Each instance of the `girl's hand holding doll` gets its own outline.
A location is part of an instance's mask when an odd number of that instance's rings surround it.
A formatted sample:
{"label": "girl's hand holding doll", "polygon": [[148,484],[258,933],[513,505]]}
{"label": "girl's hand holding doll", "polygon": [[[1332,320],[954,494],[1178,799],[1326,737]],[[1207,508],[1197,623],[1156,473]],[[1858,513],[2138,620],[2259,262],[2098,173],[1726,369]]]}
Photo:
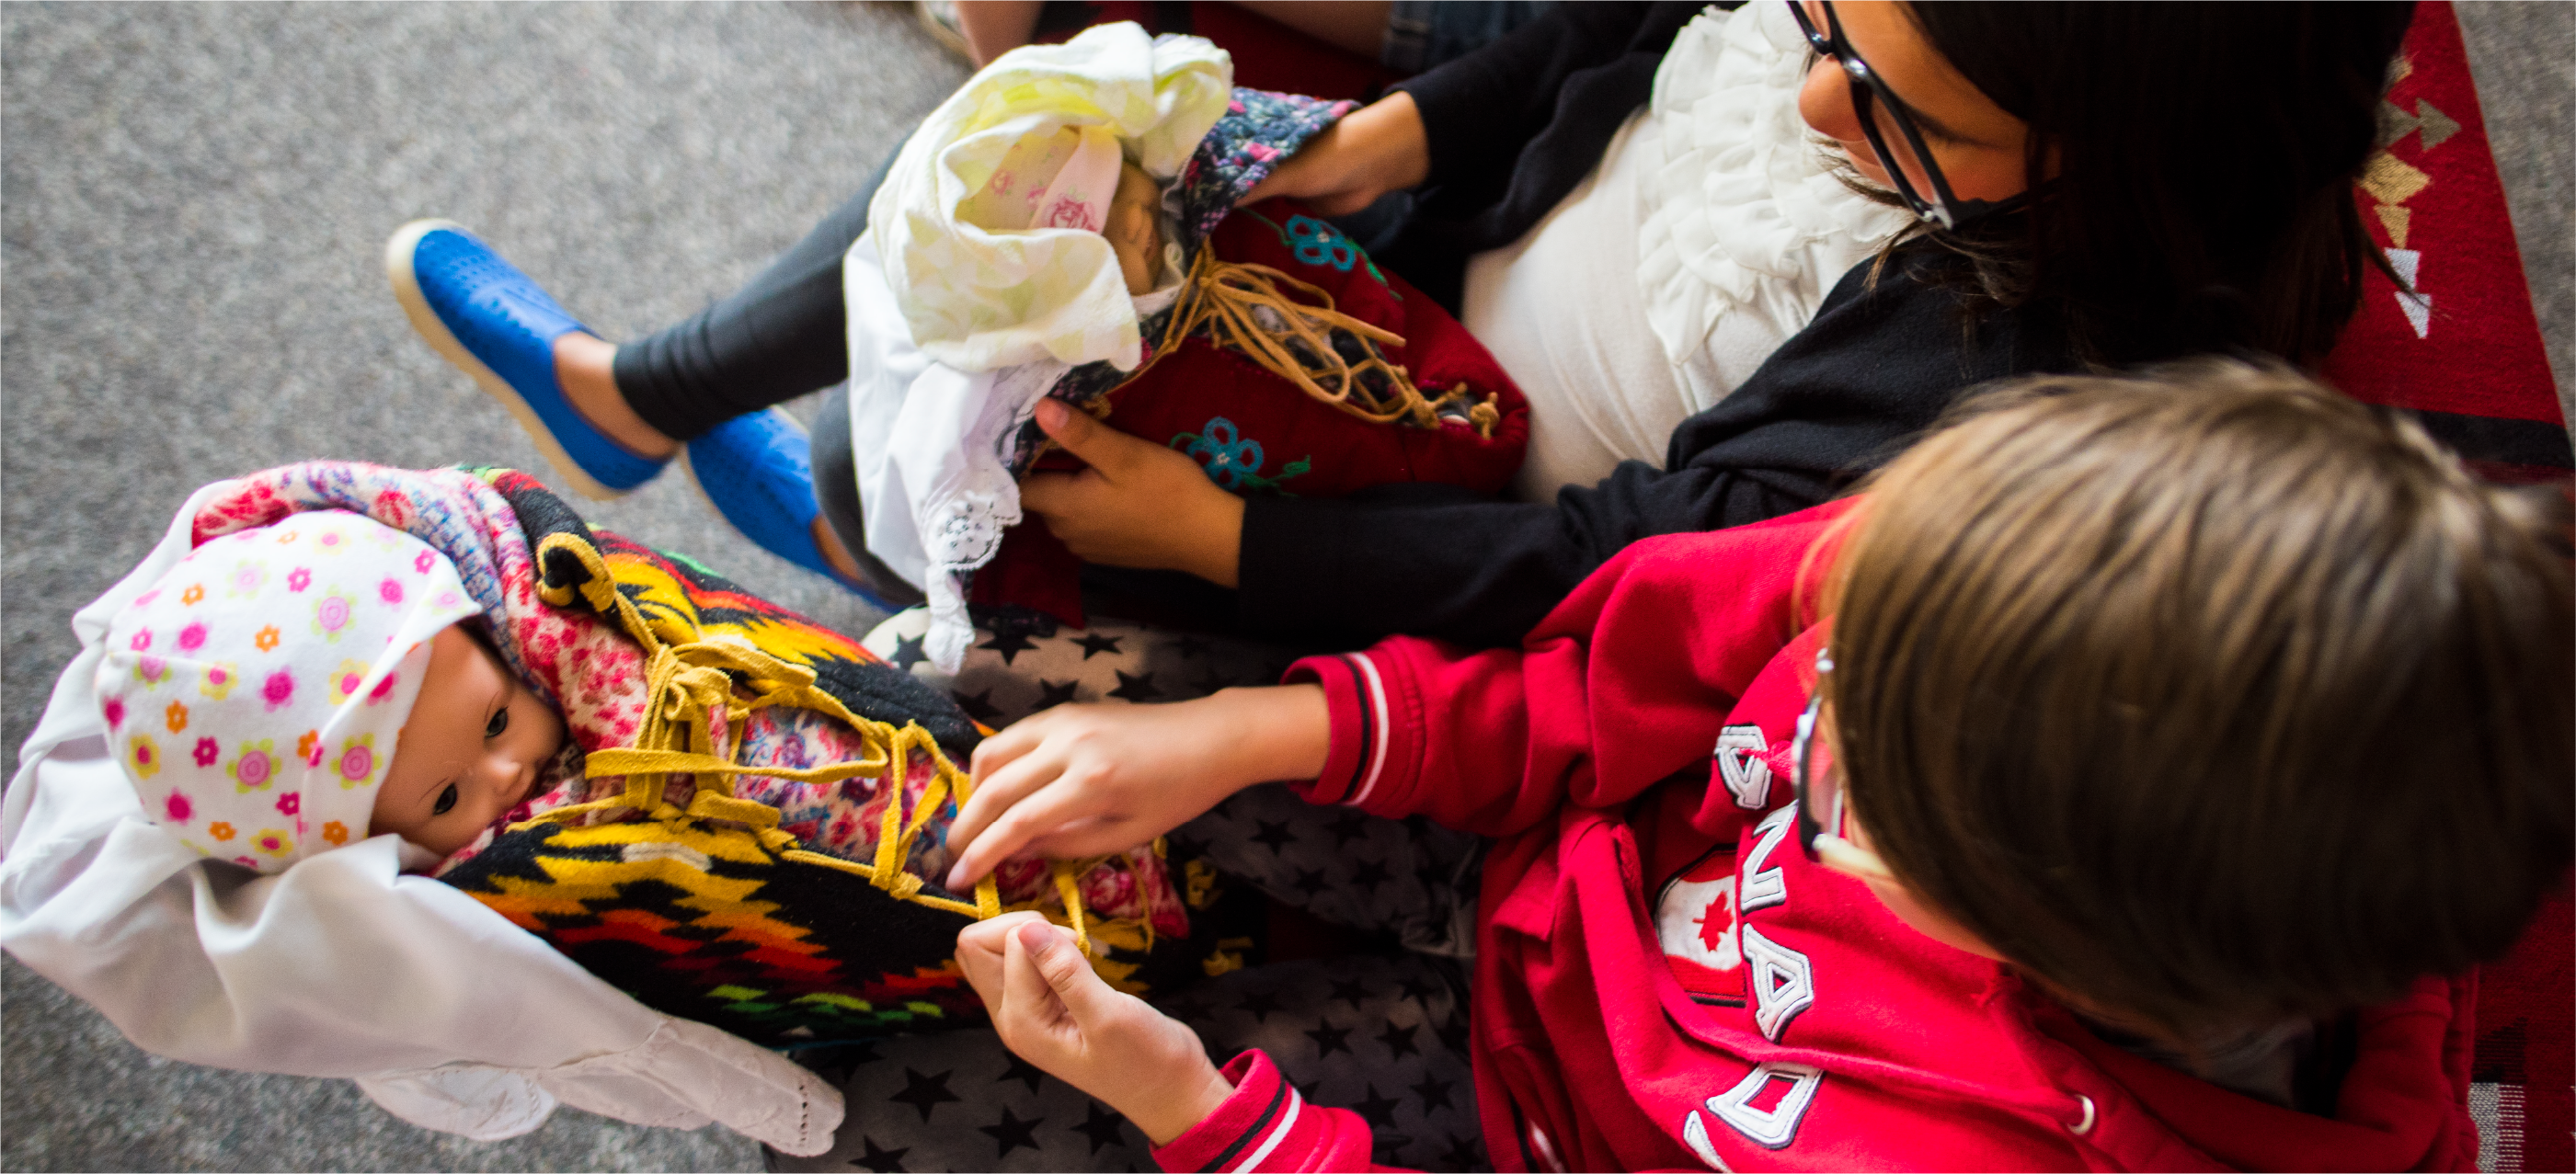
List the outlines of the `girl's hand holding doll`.
{"label": "girl's hand holding doll", "polygon": [[1051,398],[1037,405],[1036,420],[1048,436],[1091,467],[1075,473],[1034,473],[1022,484],[1021,504],[1044,519],[1049,530],[1079,557],[1103,565],[1184,571],[1224,587],[1236,586],[1243,512],[1243,501],[1216,485],[1195,460],[1173,449],[1122,433]]}
{"label": "girl's hand holding doll", "polygon": [[[1039,404],[1037,422],[1050,437],[1092,467],[1079,472],[1030,475],[1022,486],[1022,505],[1044,518],[1050,531],[1086,561],[1121,567],[1180,570],[1229,589],[1237,585],[1243,501],[1215,486],[1196,462],[1168,448],[1123,434],[1051,400]],[[1297,197],[1325,216],[1354,214],[1389,192],[1418,185],[1428,176],[1429,158],[1424,126],[1411,95],[1399,92],[1352,113],[1313,138],[1244,197],[1246,204],[1277,196]]]}
{"label": "girl's hand holding doll", "polygon": [[977,747],[971,761],[975,790],[949,831],[949,848],[957,854],[946,885],[962,892],[1002,862],[1026,850],[1061,859],[1133,848],[1197,816],[1240,789],[1267,781],[1313,778],[1322,771],[1329,748],[1329,716],[1321,687],[1305,685],[1229,689],[1193,701],[1162,705],[1069,705],[1052,708],[1006,728]]}
{"label": "girl's hand holding doll", "polygon": [[1101,981],[1065,932],[1033,912],[1020,912],[977,923],[961,932],[957,958],[988,1010],[999,1037],[1013,1053],[1105,1103],[1137,1125],[1157,1147],[1167,1144],[1219,1108],[1234,1089],[1207,1057],[1203,1044],[1189,1027]]}

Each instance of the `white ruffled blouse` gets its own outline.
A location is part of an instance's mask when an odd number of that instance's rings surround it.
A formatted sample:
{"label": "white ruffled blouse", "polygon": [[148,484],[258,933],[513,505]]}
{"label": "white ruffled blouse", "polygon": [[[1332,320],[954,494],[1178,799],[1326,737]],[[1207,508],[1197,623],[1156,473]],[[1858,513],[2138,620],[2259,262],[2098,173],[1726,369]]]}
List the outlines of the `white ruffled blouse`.
{"label": "white ruffled blouse", "polygon": [[1784,5],[1755,3],[1731,13],[1705,12],[1681,30],[1658,70],[1650,102],[1622,128],[1593,174],[1518,243],[1471,259],[1465,291],[1464,323],[1493,352],[1531,400],[1533,427],[1530,453],[1515,490],[1527,500],[1547,500],[1564,484],[1591,485],[1625,459],[1660,465],[1675,427],[1721,400],[1812,319],[1830,288],[1911,221],[1909,213],[1864,198],[1840,184],[1796,109],[1809,51]]}

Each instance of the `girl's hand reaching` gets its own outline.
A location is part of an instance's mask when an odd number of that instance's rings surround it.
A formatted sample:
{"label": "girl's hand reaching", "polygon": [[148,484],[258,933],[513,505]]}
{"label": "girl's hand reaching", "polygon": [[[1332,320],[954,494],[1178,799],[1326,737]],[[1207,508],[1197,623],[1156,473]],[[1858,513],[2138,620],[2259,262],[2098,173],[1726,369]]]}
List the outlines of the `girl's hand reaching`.
{"label": "girl's hand reaching", "polygon": [[1095,974],[1067,933],[1031,911],[976,923],[960,933],[957,959],[990,1013],[997,1035],[1015,1055],[1105,1103],[1135,1123],[1157,1147],[1166,1145],[1219,1108],[1234,1089],[1208,1059],[1199,1037],[1189,1028],[1130,995],[1112,989]]}
{"label": "girl's hand reaching", "polygon": [[1238,202],[1244,205],[1278,195],[1302,199],[1323,216],[1342,216],[1357,212],[1387,192],[1412,187],[1424,181],[1429,171],[1427,136],[1418,110],[1410,94],[1400,91],[1352,113],[1313,138]]}
{"label": "girl's hand reaching", "polygon": [[956,856],[945,884],[953,891],[966,891],[1000,862],[1026,851],[1060,859],[1117,851],[1143,844],[1209,809],[1238,790],[1266,781],[1313,778],[1321,772],[1329,749],[1329,713],[1322,688],[1308,685],[1226,690],[1194,701],[1157,705],[1060,705],[1010,726],[978,746],[972,756],[973,793],[949,831],[948,847]]}

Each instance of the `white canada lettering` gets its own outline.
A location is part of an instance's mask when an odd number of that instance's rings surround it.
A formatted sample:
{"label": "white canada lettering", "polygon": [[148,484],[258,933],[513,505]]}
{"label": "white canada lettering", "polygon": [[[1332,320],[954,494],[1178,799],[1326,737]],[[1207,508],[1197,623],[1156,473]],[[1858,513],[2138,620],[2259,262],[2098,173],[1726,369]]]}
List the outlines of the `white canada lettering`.
{"label": "white canada lettering", "polygon": [[1796,805],[1790,804],[1777,809],[1757,824],[1755,829],[1759,835],[1752,849],[1745,854],[1741,867],[1744,879],[1738,891],[1738,910],[1746,912],[1783,903],[1787,896],[1785,879],[1780,868],[1769,863],[1770,857],[1795,825]]}
{"label": "white canada lettering", "polygon": [[[1706,1100],[1706,1107],[1721,1120],[1752,1141],[1770,1149],[1782,1149],[1792,1143],[1803,1117],[1812,1103],[1823,1075],[1820,1069],[1792,1063],[1774,1062],[1761,1064],[1729,1091]],[[1755,1107],[1754,1103],[1775,1079],[1790,1081],[1790,1085],[1767,1110]],[[1704,1158],[1713,1158],[1714,1149],[1692,1146]]]}
{"label": "white canada lettering", "polygon": [[1741,928],[1741,950],[1748,967],[1747,981],[1756,1002],[1755,1021],[1764,1036],[1777,1043],[1791,1020],[1813,1004],[1815,996],[1811,963],[1804,954],[1776,944],[1748,925]]}
{"label": "white canada lettering", "polygon": [[1754,755],[1768,750],[1767,739],[1758,725],[1748,724],[1724,727],[1716,742],[1715,757],[1722,779],[1740,807],[1749,810],[1759,810],[1767,803],[1772,777],[1768,763]]}
{"label": "white canada lettering", "polygon": [[1683,1128],[1683,1140],[1710,1169],[1725,1174],[1731,1174],[1731,1169],[1716,1152],[1712,1144],[1700,1111],[1694,1110],[1687,1114]]}

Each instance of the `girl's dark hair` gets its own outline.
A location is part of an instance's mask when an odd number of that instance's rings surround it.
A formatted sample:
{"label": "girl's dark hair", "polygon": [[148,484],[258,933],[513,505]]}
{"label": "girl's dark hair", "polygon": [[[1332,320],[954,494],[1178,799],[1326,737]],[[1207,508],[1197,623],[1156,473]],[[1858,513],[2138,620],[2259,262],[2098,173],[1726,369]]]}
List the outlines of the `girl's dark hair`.
{"label": "girl's dark hair", "polygon": [[1947,235],[1919,230],[1967,258],[1955,271],[1974,312],[2040,300],[2059,310],[2078,357],[2099,366],[2251,348],[2302,364],[2322,358],[2358,303],[2364,264],[2388,268],[2363,228],[2351,187],[2379,139],[2379,106],[2414,5],[2407,3],[1947,2],[1908,5],[1933,47],[1988,98],[2031,125],[2028,172],[2038,183],[2055,155],[2057,179],[2033,199],[2027,216],[1998,216]]}

